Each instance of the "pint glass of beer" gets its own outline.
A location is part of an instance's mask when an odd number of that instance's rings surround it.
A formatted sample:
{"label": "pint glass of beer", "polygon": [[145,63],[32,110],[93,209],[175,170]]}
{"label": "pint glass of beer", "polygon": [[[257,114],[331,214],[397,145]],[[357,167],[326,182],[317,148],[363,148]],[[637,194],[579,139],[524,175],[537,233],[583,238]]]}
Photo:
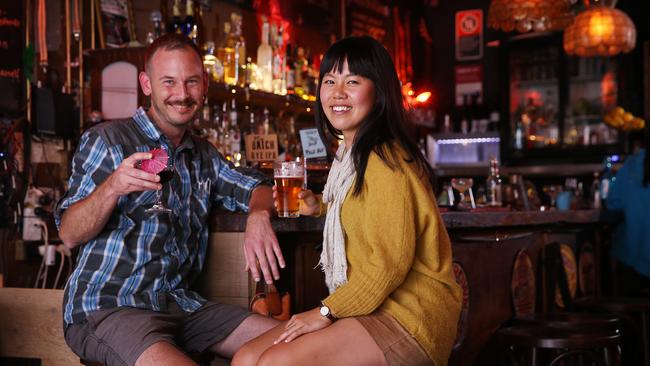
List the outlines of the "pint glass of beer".
{"label": "pint glass of beer", "polygon": [[299,201],[298,194],[303,189],[304,177],[304,161],[274,162],[274,174],[275,184],[277,188],[277,202],[278,216],[284,218],[294,218],[299,217]]}

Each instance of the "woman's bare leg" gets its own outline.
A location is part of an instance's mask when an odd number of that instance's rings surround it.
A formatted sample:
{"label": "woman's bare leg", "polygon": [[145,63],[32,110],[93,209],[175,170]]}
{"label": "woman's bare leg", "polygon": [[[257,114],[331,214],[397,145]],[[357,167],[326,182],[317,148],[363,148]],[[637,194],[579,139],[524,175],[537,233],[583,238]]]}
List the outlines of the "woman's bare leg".
{"label": "woman's bare leg", "polygon": [[375,366],[386,365],[386,361],[384,355],[365,328],[355,318],[346,318],[340,320],[328,327],[315,332],[303,335],[291,342],[273,345],[273,341],[284,331],[285,322],[248,343],[237,352],[232,362],[232,366],[265,365],[315,365],[371,365]]}

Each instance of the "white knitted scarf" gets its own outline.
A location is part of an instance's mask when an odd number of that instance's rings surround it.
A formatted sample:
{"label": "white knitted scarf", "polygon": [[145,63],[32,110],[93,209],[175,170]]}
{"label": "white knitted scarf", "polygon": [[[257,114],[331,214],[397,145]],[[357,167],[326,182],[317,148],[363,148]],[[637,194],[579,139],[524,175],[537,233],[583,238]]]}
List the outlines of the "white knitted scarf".
{"label": "white knitted scarf", "polygon": [[330,293],[333,293],[336,288],[347,283],[347,263],[344,234],[342,229],[340,213],[343,202],[355,178],[356,174],[351,153],[352,147],[346,151],[345,144],[341,144],[336,152],[336,156],[332,164],[323,193],[323,202],[327,204],[328,208],[324,227],[322,251],[319,263],[325,275],[325,280]]}

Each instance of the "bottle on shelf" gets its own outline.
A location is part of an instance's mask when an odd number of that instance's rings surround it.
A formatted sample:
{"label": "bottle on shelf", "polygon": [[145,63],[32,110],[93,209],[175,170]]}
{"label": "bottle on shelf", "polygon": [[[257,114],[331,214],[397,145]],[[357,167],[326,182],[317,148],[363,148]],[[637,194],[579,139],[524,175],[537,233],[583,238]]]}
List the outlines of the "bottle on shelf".
{"label": "bottle on shelf", "polygon": [[502,182],[499,171],[499,164],[496,158],[492,157],[490,160],[490,171],[488,176],[486,182],[487,205],[493,207],[501,207],[503,204],[503,197]]}
{"label": "bottle on shelf", "polygon": [[273,93],[280,95],[286,95],[286,84],[284,79],[283,64],[284,55],[283,52],[283,30],[282,25],[277,31],[275,38],[275,42],[273,45],[273,54],[272,69],[273,79],[272,83],[273,87]]}
{"label": "bottle on shelf", "polygon": [[213,41],[209,41],[205,43],[205,51],[203,59],[204,68],[209,77],[212,81],[219,82],[223,81],[223,67],[220,61],[215,54],[215,45]]}
{"label": "bottle on shelf", "polygon": [[227,102],[224,102],[222,106],[221,115],[221,125],[219,131],[219,144],[221,148],[220,151],[223,156],[229,161],[233,160],[231,154],[230,133],[230,127],[228,110],[227,106]]}
{"label": "bottle on shelf", "polygon": [[237,66],[237,85],[243,86],[246,61],[246,44],[245,39],[242,34],[242,16],[233,12],[230,19],[231,29],[227,43],[229,47],[233,48],[235,61]]}
{"label": "bottle on shelf", "polygon": [[273,52],[272,48],[269,44],[269,23],[265,20],[262,26],[262,36],[261,43],[258,47],[257,52],[257,64],[261,78],[261,82],[258,86],[259,89],[268,92],[273,92],[272,79],[272,68]]}
{"label": "bottle on shelf", "polygon": [[155,10],[150,13],[150,19],[152,23],[152,27],[151,38],[147,37],[147,43],[150,44],[164,33],[164,27],[162,19],[162,15],[159,10]]}
{"label": "bottle on shelf", "polygon": [[600,176],[599,172],[594,172],[593,177],[593,181],[591,187],[591,207],[594,209],[601,209],[602,207],[601,193]]}
{"label": "bottle on shelf", "polygon": [[182,25],[182,33],[192,40],[194,44],[198,45],[198,25],[196,20],[194,16],[194,4],[193,0],[187,0],[186,7],[186,17]]}
{"label": "bottle on shelf", "polygon": [[296,57],[294,63],[295,81],[295,85],[294,89],[296,95],[301,96],[308,93],[308,87],[307,83],[308,75],[308,61],[305,55],[305,51],[303,47],[297,47],[296,53]]}
{"label": "bottle on shelf", "polygon": [[203,126],[207,126],[211,121],[212,120],[211,115],[211,111],[212,113],[209,103],[208,98],[206,97],[203,104],[201,116],[201,123]]}
{"label": "bottle on shelf", "polygon": [[229,130],[229,136],[230,152],[231,160],[236,167],[240,166],[242,161],[241,146],[241,131],[237,120],[238,116],[235,99],[233,98],[231,102],[231,106],[229,114],[230,123]]}
{"label": "bottle on shelf", "polygon": [[262,127],[261,131],[263,135],[275,134],[275,129],[271,120],[270,113],[271,112],[267,109],[269,108],[264,108],[263,112],[262,123]]}
{"label": "bottle on shelf", "polygon": [[168,33],[176,33],[181,34],[183,33],[182,29],[183,23],[181,19],[181,0],[174,0],[172,11],[173,16],[169,26]]}
{"label": "bottle on shelf", "polygon": [[294,64],[293,49],[292,45],[288,43],[286,47],[285,58],[284,65],[285,63],[284,70],[285,74],[284,78],[287,91],[287,94],[294,94],[295,80],[295,69]]}
{"label": "bottle on shelf", "polygon": [[235,59],[235,49],[229,45],[230,34],[231,30],[231,26],[230,22],[224,22],[224,32],[227,36],[226,37],[219,48],[218,47],[217,56],[223,65],[224,71],[224,83],[231,85],[236,85],[238,77],[238,66]]}

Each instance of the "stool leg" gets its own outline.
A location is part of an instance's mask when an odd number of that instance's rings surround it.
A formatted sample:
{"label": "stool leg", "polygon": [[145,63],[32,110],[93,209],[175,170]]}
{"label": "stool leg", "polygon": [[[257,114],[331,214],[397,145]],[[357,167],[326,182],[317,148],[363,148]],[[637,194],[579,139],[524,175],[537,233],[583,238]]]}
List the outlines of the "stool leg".
{"label": "stool leg", "polygon": [[649,343],[650,341],[648,331],[649,333],[648,324],[648,315],[645,311],[641,313],[642,321],[642,336],[641,338],[643,342],[644,360],[646,366],[650,366],[650,347]]}

